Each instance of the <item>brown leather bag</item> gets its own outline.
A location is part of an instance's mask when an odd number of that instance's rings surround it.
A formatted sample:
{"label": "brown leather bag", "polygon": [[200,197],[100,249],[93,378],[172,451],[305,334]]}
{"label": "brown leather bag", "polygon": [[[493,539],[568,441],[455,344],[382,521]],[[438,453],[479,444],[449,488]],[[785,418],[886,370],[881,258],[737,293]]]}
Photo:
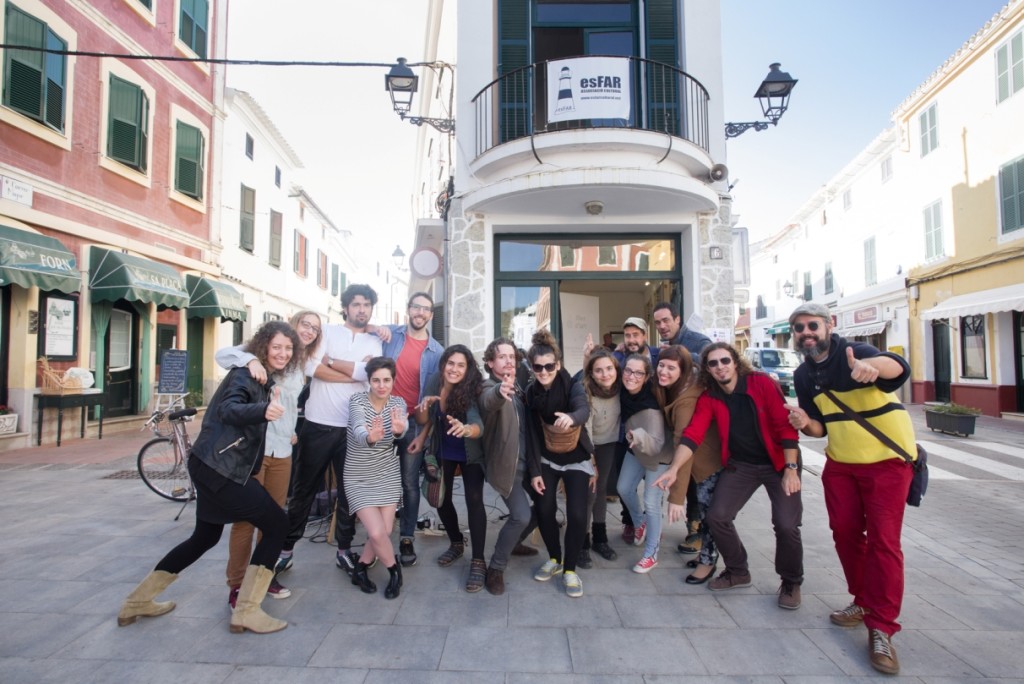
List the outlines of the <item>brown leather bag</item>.
{"label": "brown leather bag", "polygon": [[545,448],[551,453],[560,454],[568,453],[574,450],[577,446],[582,426],[576,426],[567,431],[559,431],[552,426],[542,422],[544,437]]}

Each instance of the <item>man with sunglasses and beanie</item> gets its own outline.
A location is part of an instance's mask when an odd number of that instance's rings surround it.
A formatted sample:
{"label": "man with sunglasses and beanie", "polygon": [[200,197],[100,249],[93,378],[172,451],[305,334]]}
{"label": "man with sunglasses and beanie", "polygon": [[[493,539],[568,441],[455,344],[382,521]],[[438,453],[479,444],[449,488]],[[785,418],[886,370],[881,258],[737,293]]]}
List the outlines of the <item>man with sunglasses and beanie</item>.
{"label": "man with sunglasses and beanie", "polygon": [[683,431],[673,460],[668,470],[653,483],[667,490],[675,481],[678,469],[691,458],[714,420],[721,440],[723,466],[706,519],[727,569],[708,583],[709,590],[718,591],[751,586],[747,552],[733,523],[740,510],[760,487],[764,487],[771,503],[771,514],[776,539],[775,568],[781,579],[777,602],[780,608],[796,610],[801,602],[800,586],[803,580],[802,509],[798,433],[790,423],[786,402],[776,381],[766,374],[755,370],[728,343],[718,342],[706,347],[701,358],[701,377],[705,390],[698,399],[691,422]]}
{"label": "man with sunglasses and beanie", "polygon": [[898,355],[880,351],[868,344],[847,341],[833,331],[831,312],[823,305],[808,301],[794,310],[789,319],[796,350],[805,356],[793,379],[800,408],[791,408],[790,423],[809,437],[827,437],[827,460],[821,478],[833,538],[853,602],[844,609],[831,612],[830,621],[844,627],[866,625],[871,666],[884,674],[899,674],[899,664],[891,639],[900,628],[898,620],[904,592],[904,565],[901,543],[902,522],[913,470],[903,457],[870,433],[836,403],[829,394],[879,430],[910,455],[917,456],[911,417],[893,394],[910,377],[910,365]]}

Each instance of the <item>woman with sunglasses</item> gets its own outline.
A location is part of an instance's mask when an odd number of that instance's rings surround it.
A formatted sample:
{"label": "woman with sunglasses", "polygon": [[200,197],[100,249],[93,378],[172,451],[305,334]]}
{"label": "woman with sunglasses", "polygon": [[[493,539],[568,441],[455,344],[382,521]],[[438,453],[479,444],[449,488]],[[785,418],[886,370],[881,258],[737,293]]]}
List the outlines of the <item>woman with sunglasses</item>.
{"label": "woman with sunglasses", "polygon": [[[607,510],[607,498],[605,494],[618,451],[625,446],[620,440],[620,402],[619,397],[622,387],[618,363],[611,351],[599,346],[586,354],[583,383],[589,400],[591,413],[587,426],[594,445],[594,453],[598,476],[593,501],[590,506],[591,524],[591,548],[605,559],[611,561],[617,559],[617,554],[608,543],[606,520]],[[583,554],[587,548],[585,543]]]}
{"label": "woman with sunglasses", "polygon": [[[665,419],[653,389],[651,364],[647,357],[639,354],[632,354],[626,360],[622,375],[623,390],[620,394],[620,414],[628,447],[620,472],[617,487],[621,498],[635,524],[634,543],[638,545],[645,544],[642,557],[633,567],[633,572],[644,574],[657,566],[661,538],[663,490],[652,486],[653,482],[665,472],[671,459],[671,435],[667,436]],[[643,507],[636,490],[642,479],[645,483]]]}
{"label": "woman with sunglasses", "polygon": [[[561,573],[567,595],[574,598],[583,596],[582,582],[575,570],[586,532],[588,495],[595,485],[597,474],[593,458],[594,448],[586,428],[590,410],[583,384],[575,381],[562,366],[560,348],[549,331],[542,329],[533,334],[531,347],[527,355],[534,373],[534,379],[526,389],[526,405],[528,417],[528,463],[532,488],[541,496],[536,504],[538,525],[550,558],[533,574],[536,581],[547,581]],[[557,513],[557,496],[559,482],[564,486],[566,531],[563,556]]]}
{"label": "woman with sunglasses", "polygon": [[[709,429],[692,459],[681,467],[676,481],[669,490],[669,523],[675,523],[684,517],[688,482],[691,477],[696,484],[699,515],[700,552],[698,558],[687,562],[687,566],[696,570],[685,578],[687,584],[703,584],[712,577],[717,563],[717,553],[709,527],[705,520],[722,467],[720,452],[721,444],[716,429]],[[654,390],[664,411],[674,441],[690,423],[699,397],[704,389],[689,351],[680,345],[674,345],[660,350],[657,371],[658,386]]]}
{"label": "woman with sunglasses", "polygon": [[[439,437],[440,453],[436,454],[440,463],[445,485],[444,498],[437,510],[451,545],[437,560],[439,566],[448,567],[464,555],[465,541],[452,499],[454,479],[457,469],[461,472],[470,532],[471,554],[470,570],[465,587],[467,592],[476,593],[484,587],[487,568],[484,556],[487,521],[483,498],[484,475],[482,446],[483,422],[478,409],[478,398],[483,388],[483,378],[471,351],[463,345],[457,344],[446,348],[439,361],[439,372],[428,379],[423,401],[416,407],[417,424],[426,425]],[[414,450],[431,436],[426,429]]]}

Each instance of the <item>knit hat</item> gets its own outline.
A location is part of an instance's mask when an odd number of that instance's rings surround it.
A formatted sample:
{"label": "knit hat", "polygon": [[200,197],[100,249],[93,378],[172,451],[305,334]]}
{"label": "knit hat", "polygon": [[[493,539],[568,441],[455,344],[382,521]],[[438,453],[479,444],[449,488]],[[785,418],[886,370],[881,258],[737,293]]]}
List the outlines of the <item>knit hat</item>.
{"label": "knit hat", "polygon": [[796,308],[791,314],[789,318],[789,322],[791,326],[797,317],[803,315],[807,315],[821,318],[828,322],[832,322],[832,315],[827,306],[811,301],[807,301]]}
{"label": "knit hat", "polygon": [[628,327],[634,327],[639,329],[643,331],[645,335],[648,333],[648,326],[646,322],[641,318],[637,317],[628,317],[623,324],[623,328]]}

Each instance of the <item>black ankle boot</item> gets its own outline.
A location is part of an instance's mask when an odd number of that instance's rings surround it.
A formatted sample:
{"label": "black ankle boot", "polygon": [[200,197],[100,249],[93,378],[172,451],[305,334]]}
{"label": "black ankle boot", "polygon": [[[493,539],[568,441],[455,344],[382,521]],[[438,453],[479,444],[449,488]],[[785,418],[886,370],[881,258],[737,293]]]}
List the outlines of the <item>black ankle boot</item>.
{"label": "black ankle boot", "polygon": [[351,581],[353,585],[359,586],[362,592],[367,593],[374,593],[378,590],[376,586],[369,578],[367,572],[368,566],[360,561],[358,561],[353,572]]}
{"label": "black ankle boot", "polygon": [[403,580],[401,567],[397,562],[394,565],[388,568],[390,578],[384,593],[385,599],[393,599],[398,597],[400,593],[400,589],[403,584]]}

